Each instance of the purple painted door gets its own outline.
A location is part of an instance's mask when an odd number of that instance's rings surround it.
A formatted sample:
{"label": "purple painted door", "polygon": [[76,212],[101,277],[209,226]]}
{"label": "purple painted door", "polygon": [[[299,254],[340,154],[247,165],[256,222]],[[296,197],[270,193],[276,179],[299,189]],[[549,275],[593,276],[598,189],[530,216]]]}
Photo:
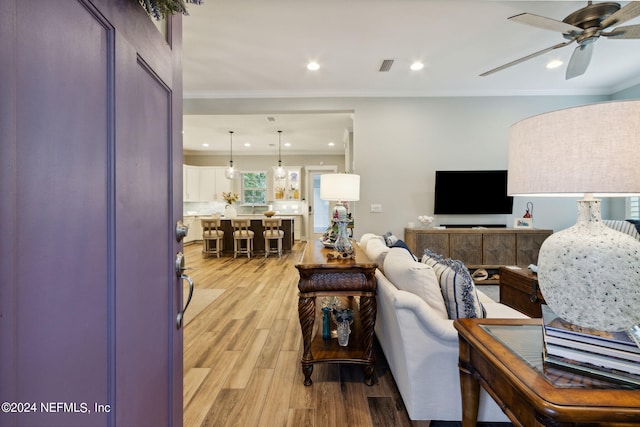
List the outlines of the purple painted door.
{"label": "purple painted door", "polygon": [[176,315],[181,309],[182,285],[175,273],[175,254],[182,249],[175,236],[175,223],[181,216],[181,119],[180,17],[172,18],[167,42],[134,0],[0,0],[0,223],[4,228],[0,245],[0,403],[5,402],[0,413],[1,426],[182,426],[182,332],[176,328]]}

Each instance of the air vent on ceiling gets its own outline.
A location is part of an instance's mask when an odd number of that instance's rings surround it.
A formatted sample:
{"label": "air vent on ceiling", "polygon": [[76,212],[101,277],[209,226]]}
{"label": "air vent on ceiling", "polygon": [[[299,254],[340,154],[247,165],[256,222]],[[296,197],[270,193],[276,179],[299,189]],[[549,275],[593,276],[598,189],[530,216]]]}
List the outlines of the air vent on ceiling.
{"label": "air vent on ceiling", "polygon": [[268,116],[267,119],[268,121],[273,122],[275,121],[275,118],[271,116]]}
{"label": "air vent on ceiling", "polygon": [[388,72],[391,68],[394,62],[394,60],[392,59],[386,59],[384,60],[383,60],[379,69],[379,72]]}

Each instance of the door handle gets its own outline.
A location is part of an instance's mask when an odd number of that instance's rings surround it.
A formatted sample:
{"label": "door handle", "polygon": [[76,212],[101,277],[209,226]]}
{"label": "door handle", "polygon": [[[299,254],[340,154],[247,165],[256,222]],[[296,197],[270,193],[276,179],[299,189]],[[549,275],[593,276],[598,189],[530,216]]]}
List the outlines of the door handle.
{"label": "door handle", "polygon": [[189,285],[189,292],[188,296],[187,301],[184,307],[178,314],[176,320],[176,328],[179,329],[182,327],[183,318],[186,311],[192,298],[194,289],[194,283],[192,279],[186,274],[183,272],[187,269],[185,266],[185,258],[183,252],[178,252],[176,256],[175,266],[176,276],[181,279],[180,284],[181,286],[183,280],[187,281]]}
{"label": "door handle", "polygon": [[185,305],[183,310],[178,313],[176,320],[176,328],[179,329],[182,327],[183,318],[186,311],[192,298],[194,289],[194,283],[192,279],[186,274],[182,274],[180,277],[181,280],[186,280],[189,284],[189,294]]}

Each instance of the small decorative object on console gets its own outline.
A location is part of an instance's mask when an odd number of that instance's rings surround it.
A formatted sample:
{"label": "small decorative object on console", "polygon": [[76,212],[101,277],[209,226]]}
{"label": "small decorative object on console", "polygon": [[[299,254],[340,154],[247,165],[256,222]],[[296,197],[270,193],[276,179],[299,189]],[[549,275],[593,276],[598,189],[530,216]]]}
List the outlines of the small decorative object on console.
{"label": "small decorative object on console", "polygon": [[417,217],[418,221],[423,225],[421,226],[427,227],[427,228],[432,226],[433,225],[434,217],[430,216],[422,215]]}
{"label": "small decorative object on console", "polygon": [[334,309],[333,312],[334,321],[336,322],[337,326],[337,332],[338,342],[340,346],[347,346],[349,341],[349,336],[351,332],[350,325],[353,321],[353,310],[349,309]]}

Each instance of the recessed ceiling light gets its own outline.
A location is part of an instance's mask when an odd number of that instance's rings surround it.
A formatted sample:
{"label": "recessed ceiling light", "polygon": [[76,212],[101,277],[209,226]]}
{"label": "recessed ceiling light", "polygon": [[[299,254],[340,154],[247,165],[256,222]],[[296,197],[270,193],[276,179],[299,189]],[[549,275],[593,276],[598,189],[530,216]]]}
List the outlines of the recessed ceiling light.
{"label": "recessed ceiling light", "polygon": [[335,146],[335,143],[334,142],[330,142],[329,141],[328,146],[331,147]]}
{"label": "recessed ceiling light", "polygon": [[552,69],[560,67],[562,64],[563,66],[563,61],[559,60],[555,59],[557,60],[551,60],[551,61],[547,63],[546,68],[548,69]]}
{"label": "recessed ceiling light", "polygon": [[245,143],[244,144],[245,147],[250,147],[251,145],[251,144],[247,142]]}
{"label": "recessed ceiling light", "polygon": [[316,61],[312,61],[307,64],[307,69],[313,71],[315,71],[319,69],[320,67],[319,63],[315,62]]}
{"label": "recessed ceiling light", "polygon": [[424,68],[424,64],[421,62],[417,61],[413,63],[412,63],[410,67],[411,70],[414,71],[418,71]]}
{"label": "recessed ceiling light", "polygon": [[285,141],[284,146],[289,147],[292,145],[290,144],[292,143],[286,142]]}
{"label": "recessed ceiling light", "polygon": [[209,147],[209,144],[207,143],[203,143],[202,146],[205,147]]}

